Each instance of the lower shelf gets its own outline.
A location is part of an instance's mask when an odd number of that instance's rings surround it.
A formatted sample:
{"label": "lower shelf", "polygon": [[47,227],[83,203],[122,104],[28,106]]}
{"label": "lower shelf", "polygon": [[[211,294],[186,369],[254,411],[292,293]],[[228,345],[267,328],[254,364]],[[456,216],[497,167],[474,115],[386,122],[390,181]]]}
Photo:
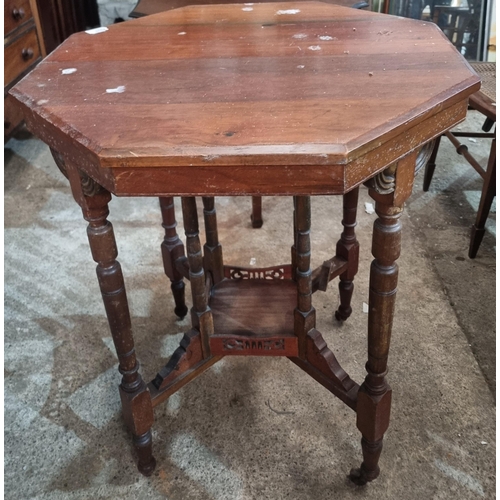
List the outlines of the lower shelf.
{"label": "lower shelf", "polygon": [[214,334],[210,338],[210,346],[213,355],[245,355],[296,356],[298,352],[298,340],[294,333],[294,312],[297,301],[297,284],[291,280],[227,279],[213,287],[210,302],[214,323]]}

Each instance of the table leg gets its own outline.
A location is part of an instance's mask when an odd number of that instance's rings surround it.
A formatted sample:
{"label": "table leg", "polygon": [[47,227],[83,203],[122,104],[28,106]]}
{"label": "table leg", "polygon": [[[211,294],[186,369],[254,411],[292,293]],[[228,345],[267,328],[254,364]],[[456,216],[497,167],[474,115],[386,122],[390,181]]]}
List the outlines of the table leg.
{"label": "table leg", "polygon": [[252,196],[252,209],[251,220],[253,228],[258,228],[262,227],[263,223],[262,214],[262,196]]}
{"label": "table leg", "polygon": [[363,484],[376,478],[379,474],[378,463],[382,448],[383,436],[389,425],[391,398],[391,389],[386,380],[387,364],[397,288],[398,268],[396,261],[400,254],[401,234],[401,225],[399,218],[403,208],[394,205],[394,198],[392,194],[384,195],[376,194],[370,189],[370,193],[376,202],[375,208],[379,218],[374,222],[372,253],[375,258],[372,263],[370,273],[369,311],[368,324],[368,361],[366,365],[367,375],[358,392],[357,410],[357,426],[362,434],[363,463],[359,469],[353,469],[350,476],[353,481],[359,484]]}
{"label": "table leg", "polygon": [[344,321],[348,319],[352,312],[351,301],[354,288],[353,280],[358,270],[359,254],[359,244],[356,238],[355,230],[359,188],[356,188],[343,196],[343,218],[342,222],[344,229],[338,242],[336,248],[336,256],[347,260],[348,264],[347,270],[340,275],[339,288],[340,304],[338,309],[335,313],[335,318],[339,321]]}
{"label": "table leg", "polygon": [[83,216],[89,223],[87,233],[93,258],[97,265],[96,271],[109,324],[119,361],[119,371],[123,376],[119,387],[125,422],[133,434],[134,445],[138,456],[138,470],[145,475],[150,475],[157,464],[152,454],[152,439],[150,430],[154,420],[153,409],[150,394],[139,372],[139,364],[136,358],[128,304],[121,267],[117,260],[117,248],[112,226],[107,217],[109,213],[108,204],[111,198],[111,194],[99,186],[94,184],[92,196],[85,195],[82,188],[82,177],[76,169],[66,166],[74,196],[82,208]]}
{"label": "table leg", "polygon": [[176,231],[177,222],[175,216],[174,197],[160,197],[159,199],[162,216],[162,226],[165,231],[164,239],[161,245],[162,256],[165,273],[171,282],[171,288],[175,303],[174,313],[181,319],[185,317],[188,311],[185,302],[185,286],[182,274],[176,269],[175,264],[176,260],[184,256],[184,247]]}
{"label": "table leg", "polygon": [[150,393],[139,372],[139,364],[136,358],[129,309],[121,267],[116,258],[118,253],[112,225],[107,219],[109,212],[108,204],[111,199],[111,194],[84,173],[80,171],[71,163],[66,163],[64,157],[55,150],[51,149],[56,164],[63,174],[69,181],[75,201],[80,205],[85,219],[89,224],[87,231],[92,256],[97,265],[96,272],[113,340],[119,361],[119,371],[123,376],[119,387],[124,419],[133,436],[133,441],[138,457],[138,470],[145,475],[150,475],[155,469],[156,461],[152,454],[152,444],[151,427],[154,421],[153,407]]}

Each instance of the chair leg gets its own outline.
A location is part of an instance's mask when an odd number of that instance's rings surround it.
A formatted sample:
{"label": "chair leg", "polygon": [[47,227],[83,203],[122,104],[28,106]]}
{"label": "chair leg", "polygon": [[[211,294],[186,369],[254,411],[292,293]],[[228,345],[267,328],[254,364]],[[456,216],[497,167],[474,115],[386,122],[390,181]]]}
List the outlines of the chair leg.
{"label": "chair leg", "polygon": [[485,232],[485,225],[492,203],[494,197],[496,193],[496,142],[495,138],[492,142],[486,173],[483,184],[482,193],[475,224],[472,227],[470,239],[469,256],[471,259],[476,257],[479,248]]}
{"label": "chair leg", "polygon": [[423,191],[426,192],[428,191],[431,183],[436,165],[436,159],[438,152],[439,147],[441,138],[441,136],[436,138],[434,147],[430,157],[425,167],[424,177],[423,184]]}

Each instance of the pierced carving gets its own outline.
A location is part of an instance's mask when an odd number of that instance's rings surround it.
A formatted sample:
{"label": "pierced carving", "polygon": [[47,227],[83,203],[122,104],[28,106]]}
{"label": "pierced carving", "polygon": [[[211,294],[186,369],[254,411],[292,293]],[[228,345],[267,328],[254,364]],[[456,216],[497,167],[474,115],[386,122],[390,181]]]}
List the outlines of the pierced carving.
{"label": "pierced carving", "polygon": [[93,179],[85,173],[79,170],[79,174],[81,179],[82,191],[85,196],[90,197],[94,196],[101,192],[103,187],[99,184]]}
{"label": "pierced carving", "polygon": [[[84,172],[78,170],[81,181],[82,191],[85,196],[90,197],[94,196],[98,194],[103,190],[102,186]],[[69,179],[66,167],[64,158],[59,152],[52,148],[50,148],[53,157],[56,165],[64,176]]]}
{"label": "pierced carving", "polygon": [[59,152],[52,148],[50,148],[51,153],[58,168],[64,176],[68,179],[69,179],[64,160],[62,156]]}
{"label": "pierced carving", "polygon": [[[378,193],[383,195],[393,193],[395,189],[395,181],[397,166],[397,162],[396,162],[364,183],[366,187],[373,189]],[[422,146],[418,153],[415,165],[415,175],[425,166],[431,155],[435,144],[435,139],[428,142]]]}
{"label": "pierced carving", "polygon": [[397,164],[395,163],[364,183],[369,188],[374,189],[377,193],[382,194],[389,194],[395,191],[395,175]]}
{"label": "pierced carving", "polygon": [[231,267],[225,266],[224,273],[226,278],[233,279],[254,279],[277,280],[291,279],[291,266],[281,266],[266,268],[252,269],[236,267]]}
{"label": "pierced carving", "polygon": [[223,349],[226,351],[259,350],[285,350],[285,339],[257,340],[246,340],[234,338],[223,339]]}
{"label": "pierced carving", "polygon": [[417,156],[415,168],[415,175],[426,165],[431,155],[435,145],[436,139],[435,139],[423,145],[419,152]]}

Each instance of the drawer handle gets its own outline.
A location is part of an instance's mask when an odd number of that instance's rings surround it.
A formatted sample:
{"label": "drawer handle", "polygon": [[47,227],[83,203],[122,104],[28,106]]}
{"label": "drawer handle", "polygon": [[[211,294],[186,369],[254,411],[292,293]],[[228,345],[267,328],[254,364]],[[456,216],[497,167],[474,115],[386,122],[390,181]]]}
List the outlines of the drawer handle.
{"label": "drawer handle", "polygon": [[15,20],[20,20],[25,17],[25,12],[23,8],[18,8],[20,9],[14,8],[12,11],[12,15]]}
{"label": "drawer handle", "polygon": [[25,47],[22,51],[22,55],[23,59],[27,61],[28,60],[34,57],[34,51],[30,48],[26,49]]}

